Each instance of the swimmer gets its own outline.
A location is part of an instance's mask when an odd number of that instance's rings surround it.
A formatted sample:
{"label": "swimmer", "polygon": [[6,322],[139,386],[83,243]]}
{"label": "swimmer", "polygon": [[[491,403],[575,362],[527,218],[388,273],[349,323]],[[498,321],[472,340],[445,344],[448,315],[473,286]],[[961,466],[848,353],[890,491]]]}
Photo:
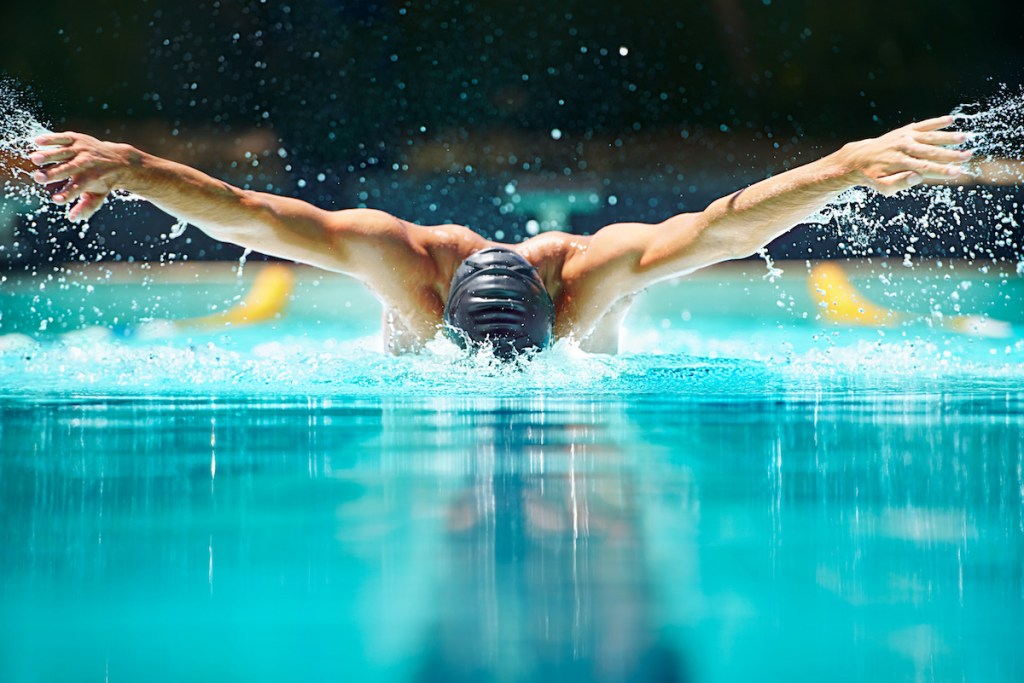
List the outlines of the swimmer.
{"label": "swimmer", "polygon": [[385,346],[394,353],[419,349],[442,329],[460,346],[490,345],[502,359],[565,337],[575,340],[584,352],[616,353],[621,322],[635,295],[653,284],[726,260],[747,257],[794,227],[851,187],[868,186],[887,196],[924,182],[948,181],[957,177],[972,153],[952,148],[967,141],[966,133],[944,130],[954,122],[948,115],[907,125],[880,136],[847,144],[834,153],[722,197],[700,212],[679,214],[657,224],[623,223],[608,225],[588,237],[548,231],[517,244],[498,244],[460,225],[416,225],[374,209],[324,210],[297,199],[237,188],[187,166],[148,154],[126,144],[107,142],[76,132],[45,134],[34,139],[40,149],[30,154],[36,183],[53,186],[53,202],[69,206],[70,221],[88,221],[115,189],[134,193],[216,239],[275,256],[350,275],[363,283],[384,304]]}

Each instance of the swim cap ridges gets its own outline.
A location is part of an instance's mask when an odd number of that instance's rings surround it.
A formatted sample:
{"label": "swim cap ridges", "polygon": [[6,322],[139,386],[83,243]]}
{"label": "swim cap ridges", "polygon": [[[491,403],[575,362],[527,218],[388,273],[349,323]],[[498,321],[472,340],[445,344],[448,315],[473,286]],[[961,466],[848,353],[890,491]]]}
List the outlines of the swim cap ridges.
{"label": "swim cap ridges", "polygon": [[554,324],[554,306],[536,269],[526,259],[507,248],[493,247],[475,253],[461,263],[453,277],[444,313],[445,330],[449,337],[463,349],[472,344],[491,344],[496,356],[507,359],[528,348],[542,348],[550,343]]}

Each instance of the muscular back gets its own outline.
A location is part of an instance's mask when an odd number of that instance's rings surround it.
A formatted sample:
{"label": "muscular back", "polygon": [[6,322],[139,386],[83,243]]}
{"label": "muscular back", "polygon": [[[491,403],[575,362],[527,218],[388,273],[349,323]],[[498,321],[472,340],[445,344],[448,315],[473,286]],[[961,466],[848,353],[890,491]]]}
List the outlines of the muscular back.
{"label": "muscular back", "polygon": [[[452,225],[420,226],[402,222],[406,245],[395,244],[395,250],[406,252],[374,263],[361,278],[385,305],[385,341],[389,350],[399,352],[417,348],[434,336],[439,328],[453,275],[461,262],[473,253],[492,246],[504,246],[516,252],[536,267],[554,304],[556,313],[555,338],[572,337],[587,351],[613,353],[617,350],[618,326],[627,311],[631,292],[622,290],[615,296],[602,295],[596,283],[604,273],[587,268],[585,263],[591,238],[558,232],[544,233],[518,244],[506,244],[488,240],[464,226]],[[400,276],[396,263],[406,263],[404,277]]]}

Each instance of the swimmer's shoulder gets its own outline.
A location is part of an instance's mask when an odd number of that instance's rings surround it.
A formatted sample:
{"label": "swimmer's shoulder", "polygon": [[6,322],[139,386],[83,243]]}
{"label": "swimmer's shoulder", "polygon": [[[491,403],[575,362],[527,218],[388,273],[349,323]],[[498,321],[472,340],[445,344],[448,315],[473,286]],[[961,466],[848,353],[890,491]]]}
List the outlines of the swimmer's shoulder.
{"label": "swimmer's shoulder", "polygon": [[566,276],[566,267],[574,257],[585,252],[590,237],[557,231],[542,233],[514,246],[513,249],[531,263],[539,272],[550,295],[555,300],[562,291]]}
{"label": "swimmer's shoulder", "polygon": [[557,231],[542,233],[515,245],[507,245],[529,261],[536,267],[540,268],[547,263],[554,262],[562,263],[574,254],[584,250],[591,237]]}
{"label": "swimmer's shoulder", "polygon": [[446,288],[459,264],[470,255],[484,249],[499,244],[485,238],[468,227],[456,224],[422,225],[410,225],[410,239],[414,246],[429,255],[433,261],[438,282]]}

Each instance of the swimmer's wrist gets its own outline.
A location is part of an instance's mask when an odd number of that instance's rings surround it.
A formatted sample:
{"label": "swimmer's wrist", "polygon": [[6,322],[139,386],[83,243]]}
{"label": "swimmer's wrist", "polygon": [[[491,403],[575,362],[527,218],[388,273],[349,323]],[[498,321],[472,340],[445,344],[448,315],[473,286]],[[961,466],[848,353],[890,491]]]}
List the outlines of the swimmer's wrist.
{"label": "swimmer's wrist", "polygon": [[830,169],[829,175],[835,179],[842,189],[849,189],[861,185],[867,184],[868,178],[856,162],[855,153],[853,147],[855,143],[847,143],[838,150],[827,156],[822,160],[828,162]]}
{"label": "swimmer's wrist", "polygon": [[119,145],[123,163],[123,169],[115,175],[114,184],[117,189],[141,195],[152,187],[153,161],[156,158],[128,144]]}

